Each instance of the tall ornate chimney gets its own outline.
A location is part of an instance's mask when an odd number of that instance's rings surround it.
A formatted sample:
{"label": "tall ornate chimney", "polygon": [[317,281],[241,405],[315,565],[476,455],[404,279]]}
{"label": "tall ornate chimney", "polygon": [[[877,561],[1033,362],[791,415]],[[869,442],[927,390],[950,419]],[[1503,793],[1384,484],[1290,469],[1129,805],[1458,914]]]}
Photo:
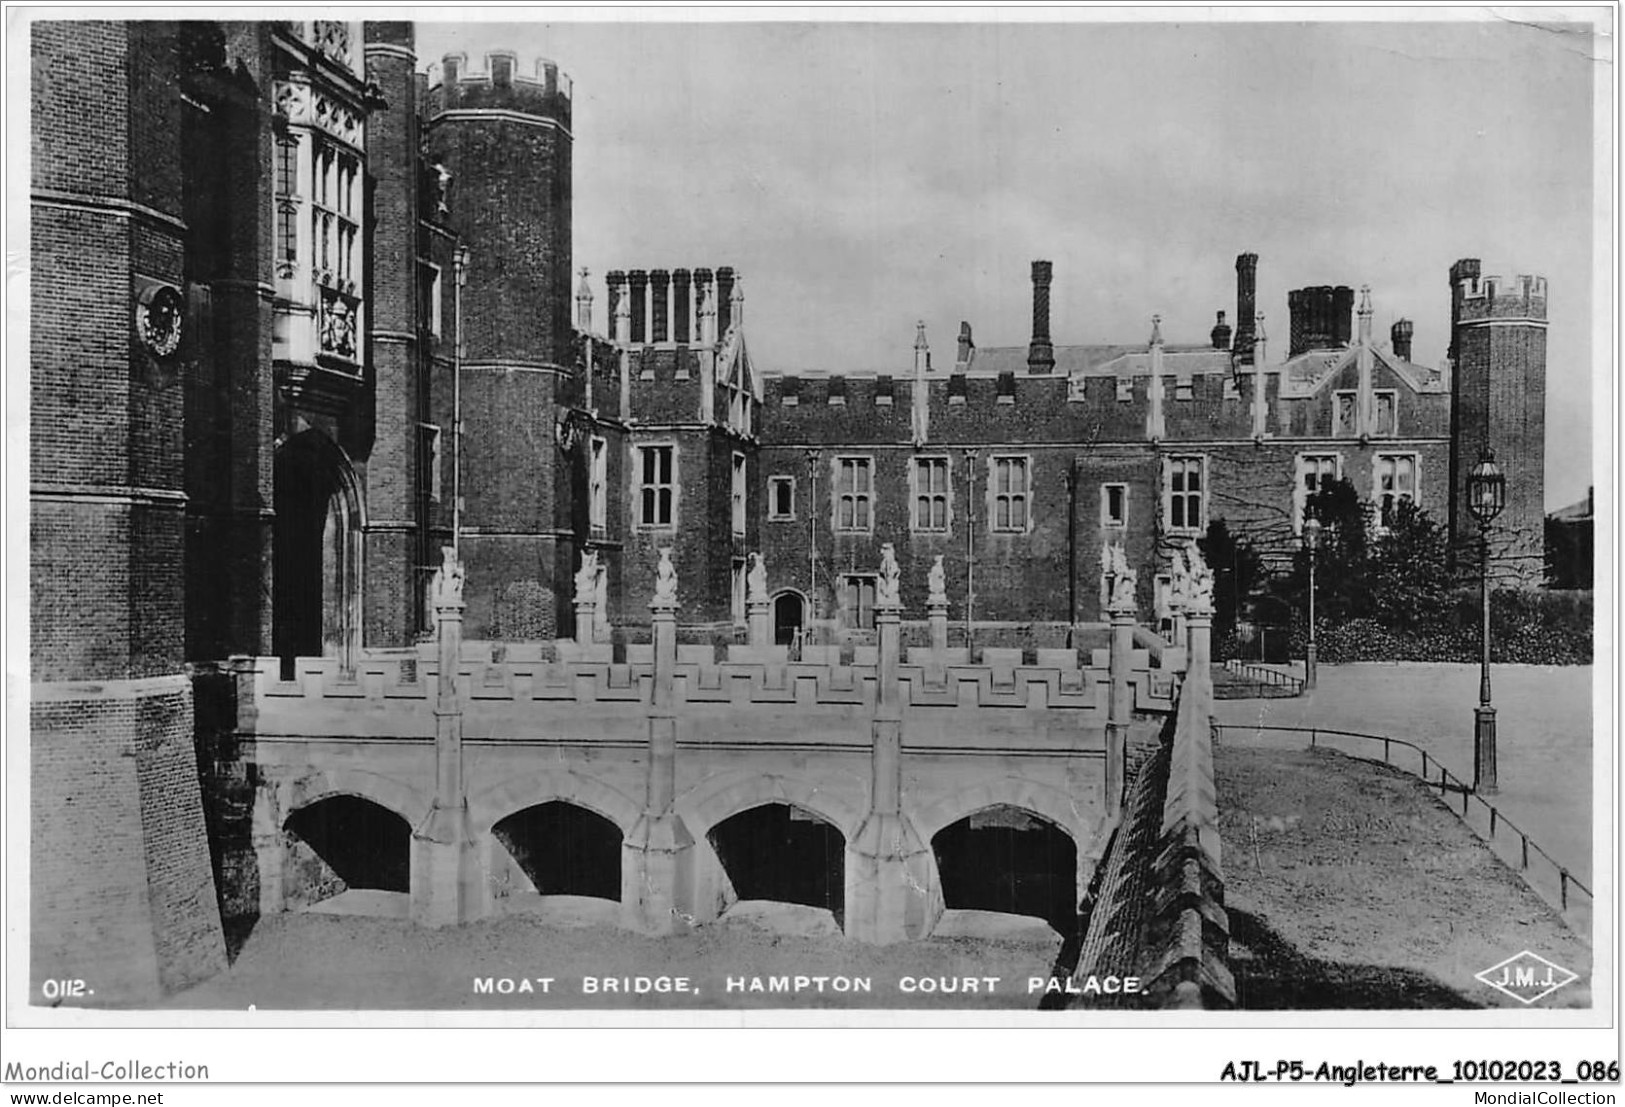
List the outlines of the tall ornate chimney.
{"label": "tall ornate chimney", "polygon": [[1028,365],[1030,374],[1046,374],[1052,372],[1055,364],[1054,352],[1050,334],[1050,289],[1052,278],[1052,262],[1045,260],[1034,260],[1031,267],[1033,290],[1033,313],[1032,336],[1029,348]]}
{"label": "tall ornate chimney", "polygon": [[1256,272],[1258,256],[1252,252],[1238,255],[1235,263],[1237,278],[1237,323],[1233,341],[1232,350],[1238,361],[1251,364],[1254,341],[1254,322],[1256,314]]}

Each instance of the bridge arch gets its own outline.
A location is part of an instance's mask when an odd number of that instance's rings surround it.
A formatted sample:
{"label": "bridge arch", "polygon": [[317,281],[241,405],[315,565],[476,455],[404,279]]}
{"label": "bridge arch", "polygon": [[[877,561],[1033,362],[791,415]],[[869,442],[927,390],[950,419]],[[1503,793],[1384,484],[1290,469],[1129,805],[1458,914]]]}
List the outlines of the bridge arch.
{"label": "bridge arch", "polygon": [[281,784],[278,789],[278,823],[283,822],[298,810],[333,796],[351,795],[371,802],[399,816],[413,829],[420,825],[431,809],[432,799],[414,788],[390,777],[360,769],[334,767],[314,770]]}
{"label": "bridge arch", "polygon": [[944,828],[979,811],[996,806],[1008,806],[1024,809],[1042,817],[1065,831],[1072,839],[1082,857],[1094,843],[1100,818],[1099,804],[1092,798],[1081,804],[1076,796],[1047,784],[1018,777],[997,777],[988,779],[940,797],[919,809],[908,812],[921,838],[927,842]]}
{"label": "bridge arch", "polygon": [[714,775],[690,789],[677,799],[674,806],[695,839],[702,839],[711,828],[737,813],[770,803],[794,804],[818,816],[837,828],[848,842],[861,824],[864,812],[832,790],[814,785],[793,777],[737,770]]}
{"label": "bridge arch", "polygon": [[[429,800],[407,784],[364,770],[337,767],[314,769],[262,789],[255,805],[256,859],[259,868],[262,911],[313,906],[342,893],[363,891],[408,894],[411,887],[411,835],[429,812]],[[376,902],[363,901],[364,911],[391,913]]]}
{"label": "bridge arch", "polygon": [[489,834],[495,824],[510,815],[550,801],[562,801],[579,806],[609,819],[625,834],[631,831],[642,813],[642,805],[615,788],[567,769],[552,769],[529,774],[506,781],[471,797],[469,801],[471,827],[476,835]]}
{"label": "bridge arch", "polygon": [[914,817],[916,829],[929,846],[946,907],[1001,911],[1044,918],[1063,937],[1071,936],[1076,927],[1078,902],[1093,873],[1101,820],[1093,796],[1082,802],[1064,790],[1015,776],[986,779],[944,796],[920,809]]}
{"label": "bridge arch", "polygon": [[[865,811],[834,789],[787,776],[744,770],[720,772],[685,792],[673,805],[694,839],[696,908],[701,919],[715,918],[738,898],[760,898],[829,908],[839,927],[844,916],[845,848],[860,825]],[[785,809],[797,807],[818,821],[815,827]],[[866,802],[861,786],[850,790]]]}

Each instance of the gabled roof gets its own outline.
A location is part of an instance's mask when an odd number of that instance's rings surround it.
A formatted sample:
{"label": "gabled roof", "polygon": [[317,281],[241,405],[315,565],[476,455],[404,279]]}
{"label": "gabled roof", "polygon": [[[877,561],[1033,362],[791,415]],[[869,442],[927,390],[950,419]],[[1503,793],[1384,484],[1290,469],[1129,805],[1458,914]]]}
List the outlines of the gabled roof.
{"label": "gabled roof", "polygon": [[[1283,395],[1289,398],[1304,398],[1318,393],[1344,369],[1357,359],[1360,347],[1356,344],[1345,348],[1309,350],[1289,359],[1281,365]],[[1392,350],[1374,345],[1370,347],[1375,362],[1381,362],[1414,391],[1420,393],[1441,393],[1447,391],[1448,385],[1440,371],[1417,365],[1397,356]]]}
{"label": "gabled roof", "polygon": [[1440,370],[1419,365],[1399,357],[1389,348],[1373,346],[1373,352],[1377,359],[1386,365],[1417,392],[1444,392],[1448,390],[1448,382]]}
{"label": "gabled roof", "polygon": [[1356,348],[1310,350],[1290,358],[1280,366],[1282,384],[1281,391],[1284,396],[1307,397],[1319,391],[1356,358]]}

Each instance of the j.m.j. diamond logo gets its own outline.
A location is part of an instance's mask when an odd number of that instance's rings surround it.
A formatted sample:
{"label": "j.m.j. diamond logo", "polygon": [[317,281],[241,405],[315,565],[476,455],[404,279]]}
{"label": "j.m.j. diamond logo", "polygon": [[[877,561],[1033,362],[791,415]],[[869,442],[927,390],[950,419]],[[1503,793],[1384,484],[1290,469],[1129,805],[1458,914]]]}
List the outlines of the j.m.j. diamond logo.
{"label": "j.m.j. diamond logo", "polygon": [[1578,979],[1578,975],[1530,951],[1526,950],[1477,974],[1476,979],[1526,1005],[1530,1005]]}

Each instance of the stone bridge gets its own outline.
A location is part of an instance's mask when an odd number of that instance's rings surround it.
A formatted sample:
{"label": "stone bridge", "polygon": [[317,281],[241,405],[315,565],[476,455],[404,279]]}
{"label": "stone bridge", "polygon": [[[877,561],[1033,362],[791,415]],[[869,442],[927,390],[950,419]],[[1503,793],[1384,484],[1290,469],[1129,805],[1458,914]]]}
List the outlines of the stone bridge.
{"label": "stone bridge", "polygon": [[[1139,735],[1149,744],[1174,704],[1184,650],[1165,649],[1158,664],[1134,643],[1133,611],[1115,613],[1109,650],[984,650],[978,662],[944,648],[900,650],[898,609],[877,609],[878,645],[847,655],[808,649],[797,661],[772,646],[678,647],[674,606],[656,601],[652,644],[630,646],[619,663],[607,645],[566,641],[552,646],[461,641],[461,604],[437,602],[437,639],[415,650],[365,652],[347,666],[338,658],[300,658],[288,675],[277,658],[234,658],[237,753],[251,788],[252,855],[260,914],[288,909],[349,886],[394,890],[393,908],[427,925],[452,925],[511,910],[542,892],[596,896],[629,929],[659,935],[715,919],[738,899],[777,899],[828,907],[850,937],[884,943],[930,935],[946,908],[966,907],[1048,917],[1057,929],[1078,904],[1120,816],[1128,749]],[[392,851],[394,876],[365,875],[354,857]],[[989,864],[988,849],[1005,850],[1007,863]]]}

